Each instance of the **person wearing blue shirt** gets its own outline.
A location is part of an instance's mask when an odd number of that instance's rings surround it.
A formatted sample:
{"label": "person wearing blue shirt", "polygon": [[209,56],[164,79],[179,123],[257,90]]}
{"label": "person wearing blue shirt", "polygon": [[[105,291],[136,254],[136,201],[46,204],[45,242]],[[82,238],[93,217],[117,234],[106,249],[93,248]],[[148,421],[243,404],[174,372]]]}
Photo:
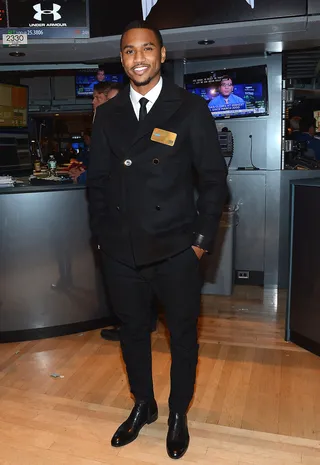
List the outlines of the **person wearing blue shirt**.
{"label": "person wearing blue shirt", "polygon": [[232,79],[228,76],[223,76],[220,83],[219,90],[219,95],[213,98],[209,104],[209,109],[215,111],[213,110],[226,109],[232,109],[235,104],[237,109],[245,109],[246,105],[245,101],[240,97],[234,94],[233,93],[234,88]]}
{"label": "person wearing blue shirt", "polygon": [[313,157],[317,160],[320,160],[320,139],[314,137],[315,133],[315,122],[313,118],[307,118],[305,117],[300,120],[300,130],[293,132],[292,137],[294,141],[301,142],[306,142],[306,151],[308,157]]}
{"label": "person wearing blue shirt", "polygon": [[95,86],[96,85],[102,82],[105,82],[105,77],[106,79],[105,72],[103,69],[98,69],[97,72],[96,76],[96,80],[91,83],[90,86],[93,91]]}
{"label": "person wearing blue shirt", "polygon": [[[94,112],[98,106],[105,103],[116,96],[122,88],[121,84],[117,83],[103,82],[99,82],[94,88],[92,105]],[[75,168],[72,168],[69,173],[73,180],[79,184],[86,184],[87,178],[87,173],[86,169],[88,168],[90,153],[91,132],[87,130],[84,136],[85,149],[77,159],[78,161],[82,161],[84,166],[80,166]]]}

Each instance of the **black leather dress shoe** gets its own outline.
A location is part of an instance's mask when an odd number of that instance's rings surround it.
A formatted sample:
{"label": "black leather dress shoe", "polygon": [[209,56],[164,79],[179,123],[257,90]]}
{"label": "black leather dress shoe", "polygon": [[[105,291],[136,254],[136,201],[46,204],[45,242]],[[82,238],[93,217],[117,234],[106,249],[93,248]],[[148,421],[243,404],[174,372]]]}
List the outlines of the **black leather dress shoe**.
{"label": "black leather dress shoe", "polygon": [[157,420],[158,416],[158,409],[155,400],[149,402],[137,402],[133,408],[131,413],[127,420],[122,424],[120,426],[112,438],[111,443],[112,447],[119,447],[124,446],[134,441],[137,437],[140,431],[144,425],[149,424]]}
{"label": "black leather dress shoe", "polygon": [[188,448],[189,444],[189,436],[187,424],[187,416],[172,412],[170,412],[168,423],[169,427],[167,437],[167,452],[170,458],[174,459],[178,459],[182,457],[186,452]]}
{"label": "black leather dress shoe", "polygon": [[103,339],[111,341],[119,341],[120,339],[120,327],[118,326],[116,326],[112,328],[107,329],[109,328],[102,329],[100,334]]}

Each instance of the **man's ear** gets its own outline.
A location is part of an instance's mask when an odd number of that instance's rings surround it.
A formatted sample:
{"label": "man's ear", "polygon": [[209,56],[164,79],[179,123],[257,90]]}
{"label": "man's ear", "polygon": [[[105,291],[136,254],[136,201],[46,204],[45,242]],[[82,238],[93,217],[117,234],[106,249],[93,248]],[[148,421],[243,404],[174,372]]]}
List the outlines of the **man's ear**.
{"label": "man's ear", "polygon": [[166,48],[163,46],[162,45],[161,52],[161,63],[164,63],[166,59]]}

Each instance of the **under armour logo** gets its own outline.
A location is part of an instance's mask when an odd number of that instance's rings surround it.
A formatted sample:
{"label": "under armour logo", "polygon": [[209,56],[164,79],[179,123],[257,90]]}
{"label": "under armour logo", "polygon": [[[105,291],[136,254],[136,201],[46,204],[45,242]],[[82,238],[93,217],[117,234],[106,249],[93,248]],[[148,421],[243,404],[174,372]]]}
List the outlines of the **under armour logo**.
{"label": "under armour logo", "polygon": [[249,5],[250,5],[253,10],[254,8],[254,0],[246,0]]}
{"label": "under armour logo", "polygon": [[60,19],[61,19],[61,15],[57,12],[61,9],[61,6],[57,4],[53,3],[52,8],[52,10],[47,10],[49,9],[42,10],[41,7],[41,3],[39,3],[35,5],[34,4],[33,9],[37,12],[34,16],[34,20],[35,19],[39,21],[42,21],[42,15],[53,15],[53,20],[56,21]]}

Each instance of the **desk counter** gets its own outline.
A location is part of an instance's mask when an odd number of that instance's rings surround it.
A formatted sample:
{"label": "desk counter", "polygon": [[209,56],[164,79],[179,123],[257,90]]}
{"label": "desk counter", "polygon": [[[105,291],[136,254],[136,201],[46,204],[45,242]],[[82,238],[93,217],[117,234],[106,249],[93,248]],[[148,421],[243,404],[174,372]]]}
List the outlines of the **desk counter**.
{"label": "desk counter", "polygon": [[75,185],[55,186],[39,186],[21,185],[20,187],[0,188],[0,341],[5,342],[35,339],[73,333],[101,327],[110,321],[110,313],[106,301],[99,264],[99,258],[91,242],[85,187]]}

